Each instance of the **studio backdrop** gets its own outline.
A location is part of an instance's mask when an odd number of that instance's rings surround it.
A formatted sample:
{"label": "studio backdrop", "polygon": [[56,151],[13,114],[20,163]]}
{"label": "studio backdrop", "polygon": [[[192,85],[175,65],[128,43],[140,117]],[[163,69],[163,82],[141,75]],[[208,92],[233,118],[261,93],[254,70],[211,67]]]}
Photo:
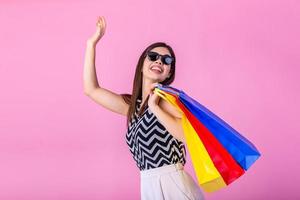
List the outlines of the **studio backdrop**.
{"label": "studio backdrop", "polygon": [[[191,0],[181,1],[167,0],[163,1],[157,0],[148,1],[134,0],[119,1],[115,0],[37,1],[0,0],[0,184],[0,200],[76,200],[123,199],[138,200],[140,196],[140,181],[139,172],[126,143],[126,118],[103,108],[83,93],[83,71],[86,41],[96,31],[96,21],[98,16],[104,16],[107,22],[106,33],[96,47],[96,65],[97,75],[100,86],[119,94],[131,92],[135,70],[139,56],[146,47],[152,43],[160,41],[168,43],[174,50],[176,55],[176,77],[172,85],[183,90],[235,128],[256,145],[263,155],[244,175],[227,187],[210,194],[204,193],[208,200],[300,199],[299,188],[300,176],[298,172],[299,164],[299,107],[300,95],[299,70],[300,56],[299,1],[293,0]],[[196,179],[189,154],[186,162],[185,169]]]}

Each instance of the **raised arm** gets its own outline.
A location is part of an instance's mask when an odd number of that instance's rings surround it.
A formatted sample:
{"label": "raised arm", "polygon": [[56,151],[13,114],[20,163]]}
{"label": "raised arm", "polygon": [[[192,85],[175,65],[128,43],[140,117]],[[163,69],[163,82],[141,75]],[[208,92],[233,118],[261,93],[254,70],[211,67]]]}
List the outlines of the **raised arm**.
{"label": "raised arm", "polygon": [[87,40],[85,56],[84,65],[83,77],[84,91],[85,94],[98,104],[109,110],[122,115],[127,115],[128,110],[130,106],[124,100],[121,95],[115,93],[104,88],[100,87],[97,78],[95,63],[95,58],[96,46],[98,42],[103,36],[105,32],[106,26],[104,17],[98,17],[96,25],[97,25],[96,31],[94,35]]}

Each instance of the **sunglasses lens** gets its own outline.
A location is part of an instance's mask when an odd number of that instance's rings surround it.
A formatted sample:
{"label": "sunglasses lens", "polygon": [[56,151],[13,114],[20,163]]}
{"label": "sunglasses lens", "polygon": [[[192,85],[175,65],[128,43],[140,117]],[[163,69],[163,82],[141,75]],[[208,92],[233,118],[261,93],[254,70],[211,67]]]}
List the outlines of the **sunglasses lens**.
{"label": "sunglasses lens", "polygon": [[166,56],[163,60],[164,64],[168,64],[167,65],[171,64],[173,60],[172,57],[168,56]]}
{"label": "sunglasses lens", "polygon": [[149,51],[148,56],[151,61],[156,61],[158,58],[158,54],[154,52],[150,52]]}

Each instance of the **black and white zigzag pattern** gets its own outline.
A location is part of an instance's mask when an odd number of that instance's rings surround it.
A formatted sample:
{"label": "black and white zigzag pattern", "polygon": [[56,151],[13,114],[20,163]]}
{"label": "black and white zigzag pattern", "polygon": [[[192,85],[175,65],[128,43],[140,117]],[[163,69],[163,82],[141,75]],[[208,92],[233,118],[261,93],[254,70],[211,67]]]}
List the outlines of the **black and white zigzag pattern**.
{"label": "black and white zigzag pattern", "polygon": [[129,125],[126,135],[126,141],[132,154],[135,161],[140,170],[150,169],[174,163],[180,162],[184,165],[186,162],[186,151],[184,143],[183,143],[172,136],[158,120],[148,107],[140,117],[138,117],[137,113],[140,109],[141,99],[138,99],[137,102],[138,106],[134,118]]}

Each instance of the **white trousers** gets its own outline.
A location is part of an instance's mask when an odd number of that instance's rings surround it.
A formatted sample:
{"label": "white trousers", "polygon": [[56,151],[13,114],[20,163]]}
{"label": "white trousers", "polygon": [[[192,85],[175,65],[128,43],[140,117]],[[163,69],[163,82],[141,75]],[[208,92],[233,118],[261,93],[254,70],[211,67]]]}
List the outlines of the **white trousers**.
{"label": "white trousers", "polygon": [[141,200],[204,200],[204,196],[201,190],[197,184],[190,175],[184,170],[184,166],[180,163],[175,164],[167,165],[161,167],[145,170],[140,171],[141,183]]}

